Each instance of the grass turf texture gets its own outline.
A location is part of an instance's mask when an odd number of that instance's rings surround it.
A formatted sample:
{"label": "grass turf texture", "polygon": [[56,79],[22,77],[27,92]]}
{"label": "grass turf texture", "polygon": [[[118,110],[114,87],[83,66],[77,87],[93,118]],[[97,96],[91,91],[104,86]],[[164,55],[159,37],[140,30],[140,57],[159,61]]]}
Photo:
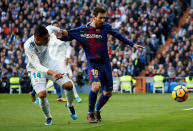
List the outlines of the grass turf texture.
{"label": "grass turf texture", "polygon": [[173,100],[171,94],[113,94],[113,96],[103,109],[101,114],[103,119],[102,123],[93,124],[89,124],[86,118],[87,114],[88,102],[88,94],[80,94],[81,98],[83,98],[83,103],[78,103],[74,102],[75,107],[78,114],[78,120],[72,120],[69,115],[67,110],[62,102],[56,102],[56,94],[48,94],[48,98],[50,105],[51,113],[53,117],[54,126],[44,126],[45,119],[38,105],[33,104],[30,100],[28,94],[16,95],[0,94],[0,131],[51,131],[55,130],[72,131],[76,130],[81,131],[127,131],[125,130],[138,131],[142,130],[145,131],[175,131],[186,130],[188,131],[193,130],[193,110],[187,111],[183,109],[189,108],[193,108],[193,98],[191,98],[191,94],[189,94],[189,98],[184,102],[180,103]]}

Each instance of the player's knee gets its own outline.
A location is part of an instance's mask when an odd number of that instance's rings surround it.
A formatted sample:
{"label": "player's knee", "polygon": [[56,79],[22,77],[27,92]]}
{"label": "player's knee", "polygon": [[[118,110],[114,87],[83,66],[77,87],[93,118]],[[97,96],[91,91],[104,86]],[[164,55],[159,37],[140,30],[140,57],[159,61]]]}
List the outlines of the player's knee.
{"label": "player's knee", "polygon": [[69,81],[69,82],[64,83],[62,87],[64,88],[62,89],[71,90],[72,90],[73,87],[72,82]]}
{"label": "player's knee", "polygon": [[107,91],[103,91],[105,97],[106,96],[111,97],[112,95],[112,91],[108,92]]}
{"label": "player's knee", "polygon": [[41,99],[46,97],[46,91],[43,91],[38,93],[38,97]]}
{"label": "player's knee", "polygon": [[92,89],[94,92],[98,92],[101,87],[101,83],[99,82],[93,82],[92,85]]}

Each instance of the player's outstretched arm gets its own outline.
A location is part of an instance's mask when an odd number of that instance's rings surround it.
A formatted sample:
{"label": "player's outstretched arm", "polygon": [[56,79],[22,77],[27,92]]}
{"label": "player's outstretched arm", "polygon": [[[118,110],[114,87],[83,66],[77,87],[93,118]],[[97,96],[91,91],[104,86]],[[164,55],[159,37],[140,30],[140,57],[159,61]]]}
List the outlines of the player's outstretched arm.
{"label": "player's outstretched arm", "polygon": [[65,30],[61,30],[63,36],[68,37],[68,31],[64,29]]}
{"label": "player's outstretched arm", "polygon": [[53,33],[55,34],[57,38],[68,37],[68,33],[67,30],[60,30],[60,31]]}
{"label": "player's outstretched arm", "polygon": [[113,36],[117,38],[124,43],[129,45],[133,47],[135,44],[135,43],[129,40],[115,29],[113,29],[111,25],[110,25],[108,22],[105,26],[107,30],[107,32],[111,34]]}
{"label": "player's outstretched arm", "polygon": [[56,37],[62,41],[71,41],[72,40],[71,36],[70,38],[67,30],[61,30],[58,32],[53,33],[57,36]]}

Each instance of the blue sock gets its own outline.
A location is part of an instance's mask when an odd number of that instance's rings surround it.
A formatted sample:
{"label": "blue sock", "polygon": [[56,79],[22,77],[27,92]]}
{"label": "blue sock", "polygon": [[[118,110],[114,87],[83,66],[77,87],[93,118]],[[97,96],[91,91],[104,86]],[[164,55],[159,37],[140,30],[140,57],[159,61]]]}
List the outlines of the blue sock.
{"label": "blue sock", "polygon": [[95,110],[98,111],[102,108],[109,99],[109,97],[108,96],[104,96],[104,94],[102,93],[96,105]]}
{"label": "blue sock", "polygon": [[97,98],[97,93],[96,93],[91,90],[89,94],[89,108],[88,112],[94,112],[94,109]]}
{"label": "blue sock", "polygon": [[32,96],[34,96],[34,98],[36,93],[34,89],[33,88],[32,92]]}
{"label": "blue sock", "polygon": [[54,87],[56,91],[58,98],[61,98],[62,96],[60,86],[56,83],[54,83]]}

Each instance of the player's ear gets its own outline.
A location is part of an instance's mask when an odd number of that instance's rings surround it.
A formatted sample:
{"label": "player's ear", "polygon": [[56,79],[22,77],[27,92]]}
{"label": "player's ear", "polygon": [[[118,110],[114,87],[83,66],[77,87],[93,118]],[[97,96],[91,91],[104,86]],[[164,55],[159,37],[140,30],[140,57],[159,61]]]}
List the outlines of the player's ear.
{"label": "player's ear", "polygon": [[96,16],[93,15],[92,18],[92,20],[95,20]]}
{"label": "player's ear", "polygon": [[34,37],[35,41],[38,41],[39,43],[40,39],[40,38],[36,36]]}

